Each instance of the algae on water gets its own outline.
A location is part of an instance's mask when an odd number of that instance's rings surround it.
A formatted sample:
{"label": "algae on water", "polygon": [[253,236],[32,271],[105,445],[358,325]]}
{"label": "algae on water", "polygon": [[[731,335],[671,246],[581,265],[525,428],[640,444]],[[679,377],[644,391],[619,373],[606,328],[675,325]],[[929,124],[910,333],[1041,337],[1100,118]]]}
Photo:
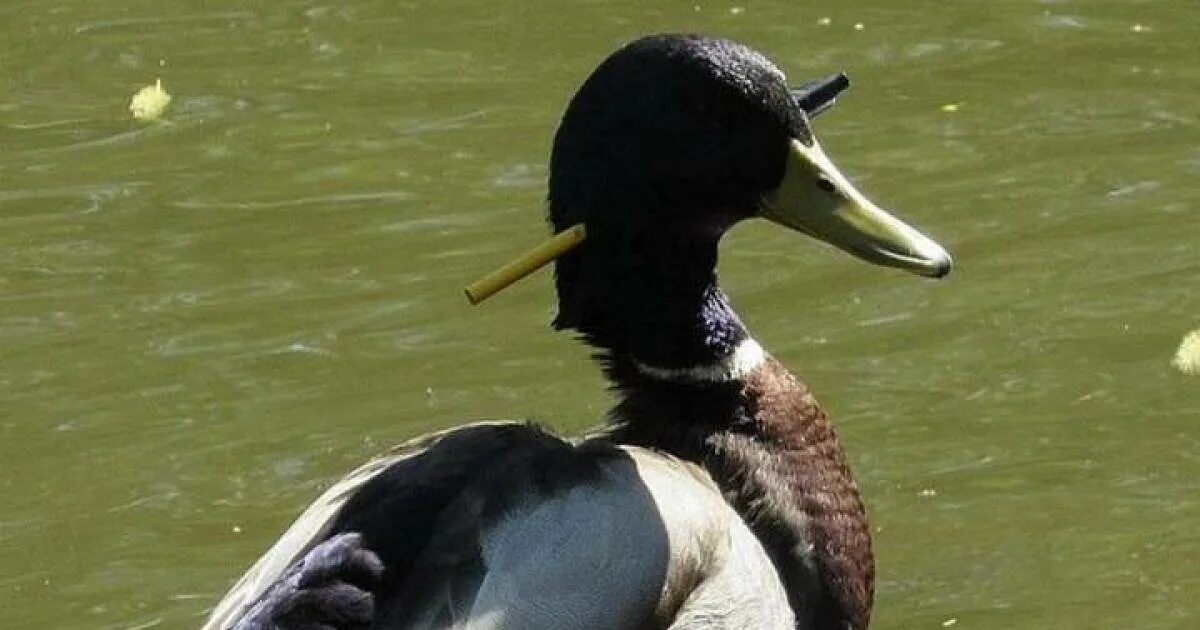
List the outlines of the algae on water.
{"label": "algae on water", "polygon": [[159,119],[170,103],[172,98],[170,94],[166,92],[162,85],[161,79],[156,79],[155,84],[144,87],[133,96],[129,108],[134,118],[143,121],[151,121]]}
{"label": "algae on water", "polygon": [[1200,375],[1200,328],[1185,335],[1171,363],[1183,373],[1191,375]]}

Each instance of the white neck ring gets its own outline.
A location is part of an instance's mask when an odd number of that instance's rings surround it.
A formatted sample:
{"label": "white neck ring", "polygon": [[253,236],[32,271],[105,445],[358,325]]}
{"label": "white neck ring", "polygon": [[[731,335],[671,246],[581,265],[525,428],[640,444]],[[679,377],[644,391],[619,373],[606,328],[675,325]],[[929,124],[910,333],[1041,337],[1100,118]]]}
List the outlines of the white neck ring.
{"label": "white neck ring", "polygon": [[741,380],[757,369],[766,361],[767,355],[761,346],[752,338],[746,338],[727,356],[711,364],[682,368],[663,368],[634,361],[637,370],[647,376],[666,381],[724,382]]}

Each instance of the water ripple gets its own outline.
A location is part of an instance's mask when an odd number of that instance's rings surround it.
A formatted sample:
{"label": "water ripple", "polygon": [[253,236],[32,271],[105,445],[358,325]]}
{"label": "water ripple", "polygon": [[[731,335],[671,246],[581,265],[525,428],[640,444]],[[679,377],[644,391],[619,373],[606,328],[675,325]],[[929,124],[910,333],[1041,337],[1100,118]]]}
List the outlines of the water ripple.
{"label": "water ripple", "polygon": [[160,26],[173,24],[190,23],[223,20],[248,20],[255,17],[254,13],[247,11],[234,11],[222,13],[195,15],[173,16],[162,16],[127,18],[86,22],[75,27],[74,32],[77,34],[130,27]]}
{"label": "water ripple", "polygon": [[359,204],[366,202],[394,202],[408,200],[413,196],[405,191],[382,191],[371,193],[352,193],[314,196],[272,201],[181,201],[172,203],[175,207],[187,210],[255,210],[274,209],[313,205]]}

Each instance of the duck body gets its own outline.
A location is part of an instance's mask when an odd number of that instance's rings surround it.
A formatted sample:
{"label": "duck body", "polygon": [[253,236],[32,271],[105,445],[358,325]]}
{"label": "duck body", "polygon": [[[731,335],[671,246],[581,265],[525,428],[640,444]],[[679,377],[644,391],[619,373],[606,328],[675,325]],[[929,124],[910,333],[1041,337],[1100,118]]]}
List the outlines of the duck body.
{"label": "duck body", "polygon": [[556,232],[585,223],[588,238],[556,260],[557,329],[573,331],[592,346],[617,398],[605,430],[577,440],[563,440],[526,423],[478,423],[420,439],[353,472],[318,499],[225,597],[210,617],[205,630],[576,628],[625,630],[724,628],[864,630],[869,624],[875,569],[865,511],[835,432],[807,387],[754,341],[716,282],[719,237],[738,221],[761,216],[828,241],[862,258],[936,277],[949,270],[949,259],[940,247],[867,202],[830,164],[811,135],[805,111],[776,66],[743,44],[696,36],[666,35],[639,39],[606,59],[572,99],[556,136],[551,162],[549,220]]}
{"label": "duck body", "polygon": [[420,440],[364,467],[330,490],[291,528],[300,538],[285,536],[226,597],[231,607],[215,612],[208,627],[250,629],[325,627],[407,629],[460,628],[594,629],[743,628],[787,629],[796,627],[786,593],[764,548],[703,468],[656,450],[616,443],[600,435],[570,443],[525,423],[487,423],[468,426]]}

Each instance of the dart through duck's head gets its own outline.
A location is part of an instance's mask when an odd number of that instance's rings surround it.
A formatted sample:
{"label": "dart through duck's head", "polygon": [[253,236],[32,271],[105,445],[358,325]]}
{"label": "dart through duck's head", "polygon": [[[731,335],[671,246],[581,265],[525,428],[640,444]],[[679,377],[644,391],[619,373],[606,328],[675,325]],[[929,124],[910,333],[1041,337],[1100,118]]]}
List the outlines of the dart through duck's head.
{"label": "dart through duck's head", "polygon": [[628,353],[657,365],[685,364],[729,353],[745,335],[715,283],[718,239],[733,225],[746,218],[764,218],[828,242],[867,261],[937,278],[950,271],[950,257],[939,245],[881,209],[856,190],[824,154],[809,125],[809,117],[823,110],[847,83],[843,75],[791,89],[784,74],[762,54],[734,41],[693,35],[655,35],[638,40],[613,53],[589,77],[571,101],[555,137],[550,169],[549,218],[561,244],[540,259],[556,258],[557,328],[578,330],[592,343],[617,354]]}

